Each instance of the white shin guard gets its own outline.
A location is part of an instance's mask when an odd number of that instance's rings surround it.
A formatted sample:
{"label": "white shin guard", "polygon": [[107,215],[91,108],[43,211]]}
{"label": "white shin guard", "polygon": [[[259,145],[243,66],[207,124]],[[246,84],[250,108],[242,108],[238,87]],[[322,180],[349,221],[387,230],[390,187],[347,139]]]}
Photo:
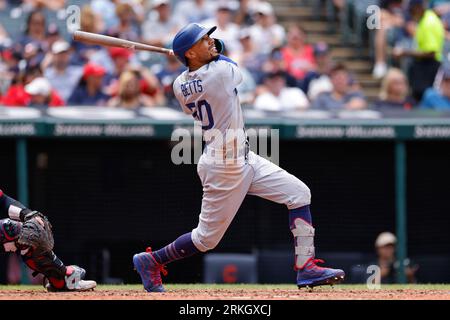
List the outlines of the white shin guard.
{"label": "white shin guard", "polygon": [[291,231],[294,237],[295,247],[295,266],[297,270],[303,268],[307,261],[315,256],[314,240],[315,230],[311,225],[302,219],[298,218],[294,222],[295,227]]}

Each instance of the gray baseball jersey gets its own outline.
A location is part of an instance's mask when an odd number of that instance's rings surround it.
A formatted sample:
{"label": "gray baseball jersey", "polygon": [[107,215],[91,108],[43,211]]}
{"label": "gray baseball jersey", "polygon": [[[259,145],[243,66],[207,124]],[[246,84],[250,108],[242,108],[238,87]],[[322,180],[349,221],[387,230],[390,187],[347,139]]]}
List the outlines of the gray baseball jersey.
{"label": "gray baseball jersey", "polygon": [[[238,156],[246,161],[226,162],[217,161],[217,154],[211,154],[205,150],[200,158],[197,170],[203,186],[203,195],[201,211],[198,226],[192,232],[192,240],[196,247],[203,252],[213,249],[221,240],[247,194],[254,195],[279,203],[284,204],[291,210],[310,204],[310,192],[307,186],[297,178],[271,162],[250,151],[245,157]],[[207,142],[207,149],[220,150],[231,148],[242,147],[245,143],[245,139],[217,139],[208,140],[208,136],[211,131],[227,136],[228,131],[234,130],[243,133],[234,135],[245,138],[243,115],[236,88],[242,80],[241,72],[235,63],[224,56],[220,57],[192,72],[185,71],[175,81],[173,87],[175,94],[185,113],[191,114],[196,120],[201,122],[204,137]],[[306,247],[296,244],[296,265],[300,267],[308,259],[313,255],[314,248],[311,240]],[[306,223],[293,230],[294,234],[310,237],[314,233]]]}
{"label": "gray baseball jersey", "polygon": [[226,57],[220,55],[219,59],[203,66],[196,71],[190,72],[187,70],[180,75],[175,81],[173,85],[174,92],[184,112],[193,116],[195,120],[201,122],[203,133],[207,148],[212,149],[221,150],[224,148],[236,148],[236,143],[231,136],[234,134],[240,138],[238,149],[245,141],[245,136],[243,116],[236,88],[242,80],[242,75],[238,67]]}

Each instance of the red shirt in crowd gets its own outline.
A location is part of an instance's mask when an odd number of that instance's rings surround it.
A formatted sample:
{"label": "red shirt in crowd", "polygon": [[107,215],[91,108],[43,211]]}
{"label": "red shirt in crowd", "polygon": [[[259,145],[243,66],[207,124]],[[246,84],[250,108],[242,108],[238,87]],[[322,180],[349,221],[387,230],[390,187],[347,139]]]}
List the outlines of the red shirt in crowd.
{"label": "red shirt in crowd", "polygon": [[311,66],[315,66],[316,62],[315,63],[314,51],[313,46],[309,45],[305,45],[300,52],[295,52],[291,47],[285,47],[281,49],[281,51],[283,58],[286,63],[287,71],[290,74],[298,80],[303,79],[308,71],[311,71]]}
{"label": "red shirt in crowd", "polygon": [[[28,106],[30,102],[31,98],[29,94],[25,90],[23,85],[11,85],[10,87],[1,100],[1,104],[8,106]],[[61,97],[52,89],[49,105],[49,107],[58,107],[66,105]]]}

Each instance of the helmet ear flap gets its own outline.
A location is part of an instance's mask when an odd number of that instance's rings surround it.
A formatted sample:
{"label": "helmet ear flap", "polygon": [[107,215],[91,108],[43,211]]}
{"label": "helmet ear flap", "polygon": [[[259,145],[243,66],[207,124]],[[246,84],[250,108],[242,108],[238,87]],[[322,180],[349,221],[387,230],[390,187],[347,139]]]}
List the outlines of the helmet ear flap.
{"label": "helmet ear flap", "polygon": [[223,41],[219,39],[215,38],[213,38],[215,45],[216,48],[218,53],[221,54],[225,51],[225,45]]}

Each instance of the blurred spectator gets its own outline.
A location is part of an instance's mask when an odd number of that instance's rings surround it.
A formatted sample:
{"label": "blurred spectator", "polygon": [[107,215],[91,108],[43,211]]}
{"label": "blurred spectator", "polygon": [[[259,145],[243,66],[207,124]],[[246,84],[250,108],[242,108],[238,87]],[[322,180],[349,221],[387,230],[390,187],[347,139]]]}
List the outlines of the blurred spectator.
{"label": "blurred spectator", "polygon": [[379,111],[404,110],[411,110],[415,103],[413,99],[409,95],[409,86],[407,78],[405,74],[399,69],[395,68],[388,69],[388,71],[381,84],[381,88],[380,95],[378,100],[374,102],[373,107]]}
{"label": "blurred spectator", "polygon": [[[133,50],[120,47],[103,47],[102,49],[93,53],[89,61],[90,62],[100,65],[106,69],[107,73],[113,76],[113,79],[117,80],[121,72],[126,69],[127,66],[131,65],[140,67],[141,63],[136,55]],[[111,77],[107,77],[106,81],[110,83]]]}
{"label": "blurred spectator", "polygon": [[119,23],[115,26],[107,29],[107,34],[111,36],[132,41],[140,41],[140,32],[139,28],[136,23],[136,16],[133,9],[131,5],[127,3],[123,3],[119,2],[116,6],[116,15],[119,19]]}
{"label": "blurred spectator", "polygon": [[113,47],[109,48],[109,53],[113,61],[115,70],[114,71],[116,77],[118,78],[122,72],[124,72],[128,66],[130,61],[130,59],[133,54],[134,53],[130,50],[125,48]]}
{"label": "blurred spectator", "polygon": [[28,66],[25,70],[21,70],[18,68],[13,69],[14,76],[8,89],[2,98],[1,104],[8,106],[27,106],[30,101],[30,96],[25,90],[25,86],[31,82],[35,79],[42,76],[42,72],[39,66]]}
{"label": "blurred spectator", "polygon": [[[122,73],[127,70],[130,66],[130,60],[134,53],[129,49],[117,47],[112,47],[108,49],[108,53],[107,60],[103,59],[91,59],[91,63],[100,65],[106,69],[106,74],[104,82],[107,87],[107,93],[111,94],[115,91],[117,91],[118,81]],[[102,56],[100,54],[99,58]]]}
{"label": "blurred spectator", "polygon": [[12,77],[11,71],[10,73],[9,70],[9,66],[7,61],[4,60],[9,59],[10,59],[11,55],[11,51],[10,51],[6,48],[5,48],[0,45],[0,100],[3,93],[6,91]]}
{"label": "blurred spectator", "polygon": [[362,92],[353,89],[351,83],[351,77],[346,67],[342,64],[338,64],[330,70],[330,79],[333,86],[333,91],[321,93],[313,102],[313,107],[318,109],[333,110],[341,110],[345,109],[350,110],[358,110],[366,108],[367,104],[366,100]]}
{"label": "blurred spectator", "polygon": [[51,59],[50,66],[44,70],[44,75],[50,82],[52,87],[54,88],[64,101],[67,101],[77,85],[82,75],[83,69],[81,66],[73,65],[69,64],[71,56],[71,49],[70,44],[63,40],[59,40],[53,44],[51,51]]}
{"label": "blurred spectator", "polygon": [[245,28],[240,31],[239,35],[239,39],[241,46],[242,50],[234,53],[231,57],[239,66],[246,68],[251,75],[255,81],[260,79],[262,76],[262,69],[263,65],[267,59],[269,55],[261,53],[257,50],[254,41],[251,36],[250,32],[248,28]]}
{"label": "blurred spectator", "polygon": [[106,72],[104,68],[100,66],[93,64],[85,64],[83,71],[83,76],[80,81],[77,87],[70,97],[67,104],[70,105],[82,105],[101,106],[105,106],[110,98],[111,97],[103,92],[103,82],[104,76]]}
{"label": "blurred spectator", "polygon": [[137,71],[140,77],[141,92],[144,94],[149,96],[153,101],[155,105],[161,106],[166,104],[164,93],[162,89],[162,86],[155,74],[152,73],[148,68],[142,67],[134,67],[129,70],[133,71]]}
{"label": "blurred spectator", "polygon": [[307,72],[314,70],[316,67],[316,63],[314,57],[313,46],[306,44],[306,33],[303,28],[296,24],[291,24],[288,30],[287,39],[287,45],[282,48],[283,59],[286,61],[287,71],[298,80],[302,80]]}
{"label": "blurred spectator", "polygon": [[253,6],[255,5],[255,1],[249,0],[240,0],[239,3],[239,8],[235,16],[234,21],[237,25],[243,26],[247,26],[247,27],[252,25],[255,23]]}
{"label": "blurred spectator", "polygon": [[139,73],[135,71],[125,71],[120,77],[119,81],[118,92],[117,96],[110,99],[108,103],[108,106],[117,108],[118,107],[130,109],[133,109],[141,107],[150,107],[155,106],[155,101],[150,97],[148,95],[142,94],[141,90],[140,77]]}
{"label": "blurred spectator", "polygon": [[46,19],[44,13],[40,10],[33,10],[28,16],[26,22],[25,32],[22,36],[18,41],[23,48],[29,43],[33,43],[36,47],[45,49],[46,51],[48,47],[46,41]]}
{"label": "blurred spectator", "polygon": [[53,44],[54,43],[59,40],[62,40],[62,38],[58,27],[56,23],[50,23],[47,28],[46,35],[46,42],[47,48],[51,48]]}
{"label": "blurred spectator", "polygon": [[51,84],[47,79],[42,77],[38,77],[25,86],[25,90],[30,96],[30,100],[27,106],[34,107],[44,107],[42,108],[51,107],[56,107],[63,106],[64,102],[59,96],[52,88]]}
{"label": "blurred spectator", "polygon": [[309,101],[303,92],[297,88],[287,88],[283,72],[274,72],[266,75],[264,82],[267,91],[259,95],[256,99],[254,105],[255,109],[270,111],[281,111],[305,109],[309,107]]}
{"label": "blurred spectator", "polygon": [[271,4],[267,2],[261,2],[256,5],[255,19],[256,23],[250,27],[250,32],[259,52],[266,54],[269,54],[274,48],[282,46],[284,42],[286,37],[284,28],[280,25],[276,24],[276,20],[273,9]]}
{"label": "blurred spectator", "polygon": [[345,5],[346,0],[332,0],[332,2],[336,10],[339,11],[343,10],[343,9]]}
{"label": "blurred spectator", "polygon": [[0,20],[0,46],[6,45],[11,43],[11,40],[7,32],[2,25]]}
{"label": "blurred spectator", "polygon": [[114,0],[92,0],[91,7],[94,12],[97,16],[102,17],[103,28],[99,31],[103,33],[109,30],[117,27],[119,23],[119,20],[116,14],[116,5]]}
{"label": "blurred spectator", "polygon": [[208,27],[218,26],[213,35],[214,38],[218,38],[224,41],[226,47],[230,54],[232,54],[241,50],[239,40],[238,42],[239,32],[239,26],[234,23],[232,19],[232,14],[234,9],[235,9],[233,5],[234,1],[219,1],[216,8],[216,13],[214,18],[202,21],[202,24]]}
{"label": "blurred spectator", "polygon": [[443,1],[437,1],[437,3],[434,3],[435,7],[431,7],[434,5],[430,2],[430,6],[440,17],[445,29],[445,41],[444,45],[442,65],[446,67],[450,66],[450,0]]}
{"label": "blurred spectator", "polygon": [[276,48],[272,50],[272,51],[267,60],[263,65],[262,70],[260,77],[256,78],[257,84],[262,84],[264,81],[264,75],[267,73],[272,73],[279,72],[283,73],[286,83],[287,87],[298,87],[299,81],[285,70],[287,70],[286,62],[283,58],[283,56],[280,48]]}
{"label": "blurred spectator", "polygon": [[[74,49],[74,55],[73,59],[78,63],[83,64],[88,62],[92,57],[95,53],[102,49],[102,47],[98,45],[85,43],[80,41],[72,41],[71,45]],[[84,6],[81,10],[80,29],[87,32],[100,33],[101,27],[99,24],[100,18],[92,9],[90,6]]]}
{"label": "blurred spectator", "polygon": [[174,16],[176,20],[182,25],[201,21],[211,19],[214,17],[215,6],[214,1],[208,0],[182,0],[176,4],[175,9]]}
{"label": "blurred spectator", "polygon": [[0,0],[0,11],[5,10],[8,8],[9,4],[10,1],[8,0]]}
{"label": "blurred spectator", "polygon": [[434,9],[432,10],[436,12],[436,14],[442,17],[443,16],[450,12],[450,1],[448,0],[429,0],[428,4],[429,8]]}
{"label": "blurred spectator", "polygon": [[432,87],[427,89],[424,94],[423,98],[420,104],[420,107],[425,109],[444,110],[450,110],[450,68],[445,68],[442,73],[442,79],[439,85],[438,90]]}
{"label": "blurred spectator", "polygon": [[413,61],[408,71],[408,76],[412,89],[412,94],[415,100],[420,101],[425,90],[433,85],[434,80],[442,59],[442,52],[444,47],[445,33],[444,26],[440,19],[433,10],[426,8],[423,0],[410,0],[409,7],[409,11],[413,20],[418,23],[416,30],[415,39],[417,46],[417,50],[409,50],[401,48],[395,48],[393,52],[394,57],[400,58],[407,57],[413,57]]}
{"label": "blurred spectator", "polygon": [[20,61],[23,60],[23,56],[20,48],[16,46],[12,46],[10,47],[6,47],[2,48],[1,53],[1,59],[0,61],[4,64],[4,68],[7,70],[11,70],[14,68],[18,68],[19,64]]}
{"label": "blurred spectator", "polygon": [[170,1],[166,0],[157,0],[153,2],[153,10],[149,16],[149,19],[143,24],[142,29],[142,36],[144,41],[150,45],[167,47],[166,46],[170,45],[176,32],[180,29],[180,25],[179,21],[176,17],[171,15],[171,8]]}
{"label": "blurred spectator", "polygon": [[138,27],[145,21],[147,17],[146,17],[149,10],[148,7],[148,0],[121,0],[121,1],[129,3],[132,7],[134,12],[134,18],[136,23]]}
{"label": "blurred spectator", "polygon": [[304,79],[300,83],[300,88],[307,94],[308,98],[312,101],[317,98],[318,95],[324,92],[332,92],[333,86],[329,77],[329,72],[333,66],[329,46],[324,42],[320,42],[314,45],[314,56],[317,66],[317,70],[310,71],[306,74]]}
{"label": "blurred spectator", "polygon": [[186,69],[179,61],[175,56],[167,56],[166,63],[162,66],[155,66],[152,70],[155,74],[162,86],[164,95],[166,99],[168,106],[176,108],[178,111],[179,107],[179,104],[174,94],[173,89],[173,83],[178,76]]}
{"label": "blurred spectator", "polygon": [[23,52],[23,58],[27,65],[35,65],[33,66],[39,65],[44,62],[45,57],[45,53],[40,47],[36,46],[36,44],[31,42],[26,45],[23,49],[22,54]]}
{"label": "blurred spectator", "polygon": [[374,42],[375,50],[375,65],[373,71],[373,76],[377,79],[381,79],[386,75],[388,67],[387,66],[387,45],[395,46],[395,43],[399,41],[404,35],[405,17],[405,13],[402,6],[402,0],[382,0],[380,3],[381,10],[380,23],[380,28],[376,29]]}
{"label": "blurred spectator", "polygon": [[[395,248],[397,241],[395,235],[389,232],[384,232],[379,234],[377,238],[375,243],[375,247],[378,259],[376,265],[380,266],[381,276],[381,284],[390,284],[397,283],[397,274],[400,267],[400,262],[396,258],[395,252]],[[418,265],[412,265],[410,260],[408,258],[402,263],[406,274],[408,283],[416,283],[415,274],[418,269]]]}
{"label": "blurred spectator", "polygon": [[45,8],[54,11],[56,11],[64,8],[64,7],[66,0],[23,0],[22,3],[23,1],[22,8],[26,10],[43,9]]}

